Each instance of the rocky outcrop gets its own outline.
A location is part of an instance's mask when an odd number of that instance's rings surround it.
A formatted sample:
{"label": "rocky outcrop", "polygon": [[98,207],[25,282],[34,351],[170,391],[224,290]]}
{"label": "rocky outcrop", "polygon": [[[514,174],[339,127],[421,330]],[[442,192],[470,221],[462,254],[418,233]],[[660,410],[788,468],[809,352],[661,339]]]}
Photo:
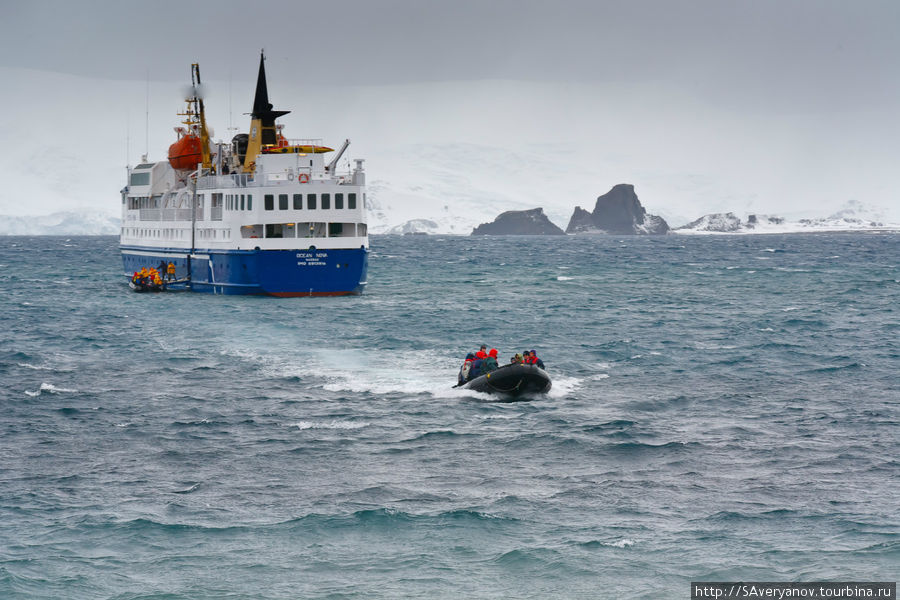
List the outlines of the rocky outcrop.
{"label": "rocky outcrop", "polygon": [[673,228],[673,231],[687,230],[707,232],[718,232],[722,233],[739,231],[743,228],[743,224],[740,218],[733,213],[729,212],[727,213],[714,213],[705,215],[681,227]]}
{"label": "rocky outcrop", "polygon": [[473,230],[472,235],[564,235],[563,230],[551,222],[544,213],[542,208],[520,211],[508,211],[501,214],[492,222],[480,225]]}
{"label": "rocky outcrop", "polygon": [[388,229],[385,233],[391,235],[431,234],[438,232],[439,225],[435,221],[427,219],[414,219]]}
{"label": "rocky outcrop", "polygon": [[727,213],[713,213],[705,215],[694,221],[683,226],[675,228],[671,231],[689,233],[693,232],[702,233],[746,233],[766,229],[772,226],[779,226],[785,223],[783,218],[775,216],[750,214],[745,222],[731,212]]}
{"label": "rocky outcrop", "polygon": [[618,184],[607,193],[597,198],[593,213],[576,206],[565,233],[648,234],[652,235],[668,233],[669,227],[665,220],[658,216],[647,214],[634,191],[634,186],[629,184]]}

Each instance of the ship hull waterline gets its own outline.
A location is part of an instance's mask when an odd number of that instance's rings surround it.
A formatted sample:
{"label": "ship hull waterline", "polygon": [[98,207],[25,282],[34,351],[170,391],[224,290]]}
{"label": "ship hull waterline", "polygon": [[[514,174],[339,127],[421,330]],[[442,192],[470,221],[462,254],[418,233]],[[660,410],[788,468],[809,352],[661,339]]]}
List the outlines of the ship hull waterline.
{"label": "ship hull waterline", "polygon": [[366,248],[315,250],[240,250],[196,249],[192,252],[179,248],[156,248],[136,246],[121,246],[124,275],[130,279],[135,271],[156,266],[161,262],[174,263],[177,280],[187,280],[182,289],[203,293],[234,295],[266,295],[280,297],[302,297],[360,295],[365,289],[369,254]]}

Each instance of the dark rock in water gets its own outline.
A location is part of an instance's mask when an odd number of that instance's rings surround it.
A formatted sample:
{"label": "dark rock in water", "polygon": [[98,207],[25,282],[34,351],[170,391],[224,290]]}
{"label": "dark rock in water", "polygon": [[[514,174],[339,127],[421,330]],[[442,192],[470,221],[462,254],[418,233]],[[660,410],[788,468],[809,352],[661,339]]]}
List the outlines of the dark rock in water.
{"label": "dark rock in water", "polygon": [[501,214],[491,223],[481,224],[473,230],[472,235],[565,235],[562,229],[552,223],[544,213],[542,208],[521,211],[508,211]]}
{"label": "dark rock in water", "polygon": [[617,184],[606,194],[599,197],[592,213],[576,206],[565,233],[650,234],[665,234],[670,230],[665,220],[658,216],[647,214],[634,191],[634,186],[629,184]]}

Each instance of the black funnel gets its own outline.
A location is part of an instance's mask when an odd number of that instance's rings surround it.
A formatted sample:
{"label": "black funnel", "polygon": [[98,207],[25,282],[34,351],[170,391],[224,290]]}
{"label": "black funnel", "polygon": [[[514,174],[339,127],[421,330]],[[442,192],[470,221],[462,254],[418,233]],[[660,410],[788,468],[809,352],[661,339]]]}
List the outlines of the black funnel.
{"label": "black funnel", "polygon": [[275,119],[287,114],[291,111],[278,111],[272,110],[273,105],[269,103],[266,78],[264,64],[264,55],[261,53],[257,85],[256,89],[252,115],[252,119],[260,119],[262,128],[262,144],[272,144],[276,143],[275,136]]}

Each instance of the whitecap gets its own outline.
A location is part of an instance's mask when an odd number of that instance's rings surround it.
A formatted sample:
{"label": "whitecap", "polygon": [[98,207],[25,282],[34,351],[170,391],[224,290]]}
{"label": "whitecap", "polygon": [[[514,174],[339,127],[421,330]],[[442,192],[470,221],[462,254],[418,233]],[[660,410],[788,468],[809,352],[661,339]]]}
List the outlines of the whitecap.
{"label": "whitecap", "polygon": [[42,393],[47,392],[52,394],[61,393],[77,393],[78,390],[58,387],[52,384],[44,382],[37,391],[32,392],[28,391],[25,391],[26,394],[32,397],[36,397]]}
{"label": "whitecap", "polygon": [[53,370],[53,368],[51,367],[39,365],[33,365],[29,363],[17,363],[17,366],[34,370]]}
{"label": "whitecap", "polygon": [[369,425],[369,423],[363,422],[356,422],[332,420],[327,422],[323,421],[318,422],[306,421],[300,421],[296,423],[289,424],[288,426],[297,428],[301,430],[314,429],[350,430],[363,428]]}
{"label": "whitecap", "polygon": [[798,310],[800,310],[800,307],[793,306],[789,306],[782,309],[782,311],[786,312],[790,312]]}
{"label": "whitecap", "polygon": [[626,538],[621,540],[605,544],[606,545],[612,547],[622,548],[626,548],[634,545],[635,541]]}
{"label": "whitecap", "polygon": [[556,280],[557,279],[559,281],[569,281],[573,279],[573,277],[561,276],[557,276]]}
{"label": "whitecap", "polygon": [[770,327],[767,327],[763,328],[759,328],[758,331],[769,332],[771,332],[776,331],[772,328]]}
{"label": "whitecap", "polygon": [[610,375],[605,373],[601,373],[603,374],[597,374],[591,377],[591,380],[600,380],[605,379],[610,377]]}

